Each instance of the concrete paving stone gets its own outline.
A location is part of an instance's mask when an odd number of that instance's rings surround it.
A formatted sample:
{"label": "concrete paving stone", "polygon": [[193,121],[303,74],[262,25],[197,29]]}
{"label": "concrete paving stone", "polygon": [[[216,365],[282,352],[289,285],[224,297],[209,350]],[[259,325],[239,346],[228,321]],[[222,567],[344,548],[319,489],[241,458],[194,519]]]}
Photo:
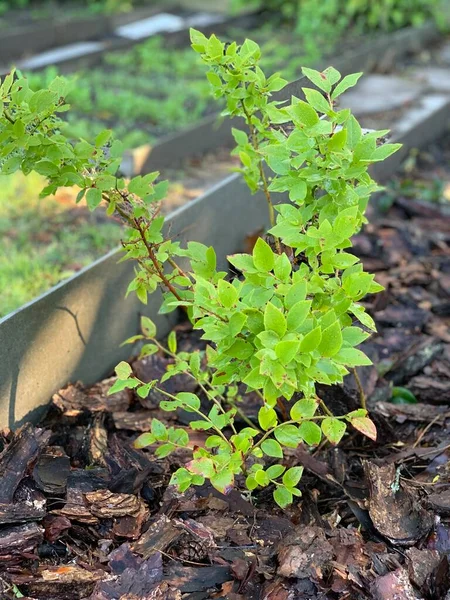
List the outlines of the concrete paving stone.
{"label": "concrete paving stone", "polygon": [[205,12],[201,12],[193,15],[185,19],[185,27],[203,27],[218,23],[223,22],[225,18],[222,14],[214,14]]}
{"label": "concrete paving stone", "polygon": [[119,27],[115,29],[115,34],[119,36],[134,40],[137,40],[146,38],[161,32],[179,31],[185,27],[185,22],[183,18],[169,13],[160,13],[151,17],[133,22]]}
{"label": "concrete paving stone", "polygon": [[[415,106],[410,108],[398,121],[393,127],[396,136],[402,135],[408,131],[413,129],[432,115],[450,103],[450,99],[448,95],[440,94],[428,94],[423,97],[417,102]],[[444,122],[442,125],[444,131],[446,125]]]}
{"label": "concrete paving stone", "polygon": [[450,68],[440,67],[428,67],[421,69],[417,69],[414,73],[417,80],[426,83],[428,87],[434,90],[434,91],[450,93]]}
{"label": "concrete paving stone", "polygon": [[423,91],[425,86],[421,83],[404,79],[396,76],[388,75],[375,75],[363,76],[355,87],[342,95],[340,104],[341,108],[350,108],[356,116],[367,115],[392,110],[408,104],[416,99]]}
{"label": "concrete paving stone", "polygon": [[19,62],[18,67],[22,69],[34,69],[54,65],[68,60],[77,58],[97,52],[101,51],[106,45],[102,42],[78,42],[76,43],[59,47],[37,54],[30,58]]}

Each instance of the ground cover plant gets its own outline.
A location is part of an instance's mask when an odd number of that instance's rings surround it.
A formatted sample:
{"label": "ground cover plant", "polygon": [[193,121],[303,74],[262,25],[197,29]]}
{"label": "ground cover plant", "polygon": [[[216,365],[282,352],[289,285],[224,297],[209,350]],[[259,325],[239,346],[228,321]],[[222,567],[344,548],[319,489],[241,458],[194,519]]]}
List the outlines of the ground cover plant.
{"label": "ground cover plant", "polygon": [[[167,182],[155,183],[158,173],[135,177],[129,183],[117,175],[124,146],[106,130],[91,144],[83,139],[74,145],[61,133],[58,113],[68,110],[65,98],[68,83],[57,77],[46,90],[30,91],[27,80],[10,74],[1,85],[3,108],[0,137],[3,145],[1,168],[3,173],[35,171],[49,180],[41,195],[53,194],[60,186],[77,185],[91,210],[105,203],[108,215],[117,214],[128,227],[122,241],[126,258],[137,262],[136,276],[129,287],[145,304],[148,295],[160,287],[163,291],[162,313],[182,308],[207,344],[205,352],[177,352],[176,336],[170,335],[165,347],[156,338],[156,331],[151,319],[142,318],[143,333],[128,341],[146,340],[140,356],[163,352],[173,358],[172,368],[160,379],[145,383],[135,376],[128,362],[117,365],[117,379],[111,394],[130,387],[142,398],[155,391],[167,398],[159,403],[162,410],[192,412],[191,428],[209,432],[204,447],[194,447],[191,461],[174,473],[172,480],[182,491],[207,479],[222,493],[244,483],[249,490],[271,486],[276,503],[286,507],[300,491],[298,486],[303,469],[297,465],[287,468],[283,460],[286,451],[303,443],[315,447],[323,438],[336,445],[343,438],[348,425],[375,440],[375,426],[368,416],[363,395],[361,409],[334,416],[318,396],[316,386],[340,383],[349,370],[371,362],[357,347],[376,327],[360,302],[365,295],[382,289],[349,251],[352,236],[360,230],[370,194],[378,188],[368,174],[368,166],[396,152],[398,145],[377,143],[385,131],[364,134],[349,110],[335,110],[335,100],[347,89],[357,83],[361,73],[342,78],[332,66],[322,73],[305,68],[303,73],[318,89],[304,88],[305,100],[293,97],[289,102],[274,102],[270,96],[287,84],[277,73],[267,78],[259,66],[260,48],[254,41],[227,44],[192,30],[193,47],[208,67],[208,78],[216,96],[226,99],[225,115],[243,117],[249,131],[234,130],[243,177],[252,192],[261,191],[267,203],[271,225],[266,239],[258,238],[251,254],[239,254],[228,257],[236,276],[216,270],[215,250],[191,240],[186,247],[165,237],[159,203],[167,191]],[[138,448],[157,444],[156,456],[163,457],[180,448],[189,448],[189,435],[185,429],[166,426],[154,418],[150,430],[135,441]],[[194,380],[201,394],[186,391],[171,395],[161,384],[180,372]],[[256,422],[251,421],[240,407],[242,385],[261,398]],[[237,428],[238,415],[248,426]]]}

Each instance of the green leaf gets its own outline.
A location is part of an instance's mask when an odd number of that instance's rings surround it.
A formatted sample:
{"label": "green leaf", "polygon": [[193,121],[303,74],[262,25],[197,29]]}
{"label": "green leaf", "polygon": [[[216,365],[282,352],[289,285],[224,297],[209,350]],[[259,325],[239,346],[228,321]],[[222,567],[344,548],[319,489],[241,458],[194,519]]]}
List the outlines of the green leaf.
{"label": "green leaf", "polygon": [[264,326],[266,331],[268,330],[273,331],[278,334],[279,337],[283,337],[287,330],[287,326],[286,319],[282,311],[270,302],[268,302],[265,309],[264,314]]}
{"label": "green leaf", "polygon": [[312,421],[303,421],[299,427],[299,434],[306,444],[310,446],[314,446],[318,445],[321,441],[322,437],[322,431],[320,427],[316,423]]}
{"label": "green leaf", "polygon": [[340,349],[342,345],[342,334],[340,322],[336,320],[333,324],[323,330],[321,340],[318,349],[322,356],[329,357],[334,356]]}
{"label": "green leaf", "polygon": [[102,191],[96,188],[91,188],[87,191],[86,195],[86,199],[87,205],[90,210],[93,210],[99,206],[102,200]]}
{"label": "green leaf", "polygon": [[297,302],[305,300],[307,292],[307,285],[306,281],[299,281],[292,285],[292,286],[288,291],[284,299],[284,303],[286,308],[288,309],[294,306]]}
{"label": "green leaf", "polygon": [[157,458],[164,458],[168,456],[175,450],[176,450],[176,446],[171,443],[167,443],[160,446],[155,450],[155,454]]}
{"label": "green leaf", "polygon": [[350,74],[343,78],[336,86],[331,94],[331,98],[334,100],[348,89],[356,85],[359,79],[363,74],[361,71],[360,73]]}
{"label": "green leaf", "polygon": [[282,281],[286,281],[289,277],[292,267],[291,263],[289,259],[285,253],[280,254],[275,260],[274,269],[274,273],[276,277]]}
{"label": "green leaf", "polygon": [[297,121],[301,125],[308,127],[312,127],[319,122],[319,118],[316,112],[310,105],[305,102],[301,100],[296,100],[292,107],[288,109],[294,121]]}
{"label": "green leaf", "polygon": [[315,85],[320,89],[327,93],[331,92],[331,84],[325,72],[322,73],[316,70],[310,68],[302,67],[302,73]]}
{"label": "green leaf", "polygon": [[328,143],[328,150],[332,152],[337,152],[342,150],[345,146],[347,139],[347,129],[344,128],[334,134],[330,139]]}
{"label": "green leaf", "polygon": [[234,475],[232,471],[225,469],[211,477],[210,481],[213,487],[223,494],[228,494],[232,489],[234,485]]}
{"label": "green leaf", "polygon": [[183,409],[189,412],[194,412],[199,410],[201,405],[200,399],[195,394],[188,392],[179,392],[176,397],[182,404]]}
{"label": "green leaf", "polygon": [[302,466],[296,466],[298,467],[293,467],[287,470],[284,474],[282,480],[284,485],[288,488],[294,487],[297,485],[301,478],[304,470]]}
{"label": "green leaf", "polygon": [[254,389],[258,389],[263,388],[267,380],[267,377],[260,374],[258,366],[256,367],[243,379],[243,383],[248,386]]}
{"label": "green leaf", "polygon": [[171,331],[168,336],[167,341],[168,347],[171,353],[175,354],[177,351],[177,342],[176,333],[175,331]]}
{"label": "green leaf", "polygon": [[282,486],[278,486],[273,493],[274,501],[282,508],[284,508],[291,504],[293,500],[293,494],[286,487]]}
{"label": "green leaf", "polygon": [[130,365],[126,362],[122,361],[116,366],[115,371],[119,379],[127,379],[132,373],[132,369]]}
{"label": "green leaf", "polygon": [[141,329],[144,335],[148,338],[154,338],[156,335],[157,331],[156,326],[152,320],[149,317],[145,316],[141,316]]}
{"label": "green leaf", "polygon": [[251,491],[255,490],[258,486],[258,484],[254,476],[255,475],[250,474],[252,475],[247,476],[245,483],[246,487]]}
{"label": "green leaf", "polygon": [[280,360],[283,365],[289,364],[295,357],[299,351],[300,346],[300,342],[296,340],[286,340],[278,343],[275,347],[275,352],[277,356]]}
{"label": "green leaf", "polygon": [[411,391],[406,388],[398,386],[394,386],[392,389],[391,402],[395,404],[417,404],[417,399],[415,395]]}
{"label": "green leaf", "polygon": [[398,143],[396,144],[384,144],[381,146],[377,147],[370,157],[370,162],[382,161],[384,160],[399,150],[403,145]]}
{"label": "green leaf", "polygon": [[302,340],[300,346],[300,352],[305,352],[305,353],[314,351],[318,346],[321,340],[322,333],[320,326],[318,326],[307,334],[305,336]]}
{"label": "green leaf", "polygon": [[283,452],[281,447],[279,443],[275,440],[271,439],[266,439],[261,445],[263,452],[267,455],[271,457],[279,458],[283,458]]}
{"label": "green leaf", "polygon": [[99,148],[105,145],[110,139],[112,135],[112,131],[110,130],[104,130],[98,134],[95,139],[95,145],[98,149]]}
{"label": "green leaf", "polygon": [[261,428],[266,431],[274,427],[277,423],[277,415],[274,409],[267,406],[262,406],[258,413],[258,421]]}
{"label": "green leaf", "polygon": [[307,190],[308,190],[306,182],[302,180],[298,180],[296,184],[289,188],[289,197],[292,202],[301,204],[305,198],[307,194]]}
{"label": "green leaf", "polygon": [[205,431],[212,428],[212,424],[205,420],[197,420],[195,421],[190,421],[189,426],[194,430],[205,430]]}
{"label": "green leaf", "polygon": [[329,104],[322,94],[318,91],[310,88],[301,88],[309,104],[316,110],[325,114],[329,113],[331,109]]}
{"label": "green leaf", "polygon": [[232,128],[232,134],[235,140],[238,145],[244,145],[248,143],[248,137],[246,133],[244,131],[236,129],[237,128]]}
{"label": "green leaf", "polygon": [[310,312],[311,306],[312,301],[308,300],[301,300],[292,306],[289,310],[287,317],[287,327],[289,331],[297,331],[303,324]]}
{"label": "green leaf", "polygon": [[151,432],[155,438],[156,440],[163,441],[167,440],[168,435],[167,433],[167,429],[166,427],[162,422],[155,418],[153,418],[151,422]]}
{"label": "green leaf", "polygon": [[135,387],[134,384],[137,383],[134,379],[126,379],[124,380],[118,379],[109,389],[107,393],[108,396],[124,390],[130,388]]}
{"label": "green leaf", "polygon": [[355,348],[341,348],[339,352],[334,356],[334,360],[339,363],[350,367],[363,366],[368,366],[372,365],[372,361],[360,350]]}
{"label": "green leaf", "polygon": [[295,403],[292,407],[290,413],[291,418],[295,420],[301,421],[302,419],[314,417],[318,406],[318,400],[311,398],[303,398]]}
{"label": "green leaf", "polygon": [[302,441],[299,431],[298,427],[292,424],[284,424],[274,430],[274,435],[280,444],[284,446],[293,448],[297,448]]}
{"label": "green leaf", "polygon": [[346,429],[346,424],[342,421],[336,418],[332,417],[326,417],[322,422],[321,427],[323,433],[328,440],[333,444],[338,444],[342,438],[345,433]]}
{"label": "green leaf", "polygon": [[218,298],[221,304],[226,308],[230,308],[236,304],[238,299],[238,292],[236,288],[230,283],[226,281],[221,279],[218,283]]}
{"label": "green leaf", "polygon": [[262,238],[258,238],[254,247],[253,252],[253,261],[254,265],[258,271],[265,272],[269,272],[274,268],[275,260],[275,255],[270,247]]}
{"label": "green leaf", "polygon": [[263,487],[267,486],[270,482],[269,478],[267,474],[264,470],[261,469],[257,471],[253,475],[255,480],[259,486]]}
{"label": "green leaf", "polygon": [[283,474],[286,468],[286,467],[282,465],[277,464],[269,467],[266,471],[266,473],[270,480],[276,479],[277,478]]}
{"label": "green leaf", "polygon": [[151,433],[145,433],[143,434],[142,434],[134,441],[133,446],[138,449],[144,448],[149,446],[155,443],[156,440],[154,435]]}

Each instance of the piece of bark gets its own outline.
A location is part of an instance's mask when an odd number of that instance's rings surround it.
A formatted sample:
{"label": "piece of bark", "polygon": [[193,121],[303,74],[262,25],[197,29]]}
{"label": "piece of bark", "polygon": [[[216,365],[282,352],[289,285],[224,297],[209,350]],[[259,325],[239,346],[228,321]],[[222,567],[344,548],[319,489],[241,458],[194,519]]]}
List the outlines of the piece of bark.
{"label": "piece of bark", "polygon": [[50,515],[46,515],[42,522],[45,532],[45,538],[48,542],[52,543],[58,540],[64,532],[68,530],[71,526],[71,522],[67,517],[48,514]]}
{"label": "piece of bark", "polygon": [[90,510],[93,515],[100,518],[111,518],[127,516],[136,516],[141,510],[144,505],[143,501],[135,495],[129,494],[117,494],[113,493],[108,490],[99,490],[92,492],[86,493],[85,496]]}
{"label": "piece of bark", "polygon": [[163,572],[162,557],[160,553],[155,553],[146,561],[132,553],[129,544],[124,544],[109,554],[109,565],[112,573],[112,577],[105,581],[101,581],[97,583],[90,600],[115,600],[118,598],[127,598],[131,597],[143,598],[150,597],[159,598],[156,594],[158,588],[157,584],[163,579]]}
{"label": "piece of bark", "polygon": [[98,524],[98,518],[92,514],[92,513],[89,509],[87,502],[81,489],[77,489],[73,488],[68,492],[66,504],[60,509],[56,509],[52,511],[53,514],[62,516],[67,518],[71,521],[87,524]]}
{"label": "piece of bark", "polygon": [[111,412],[123,410],[127,410],[132,400],[132,390],[126,390],[107,396],[107,390],[115,383],[116,378],[111,378],[93,386],[88,391],[80,384],[70,385],[58,391],[52,398],[52,403],[66,418],[75,419],[84,412],[89,412],[93,413],[102,412]]}
{"label": "piece of bark", "polygon": [[38,574],[34,575],[14,575],[11,579],[20,589],[24,589],[29,595],[38,600],[81,600],[89,597],[94,589],[96,582],[105,577],[105,572],[100,570],[87,570],[75,565],[59,565],[61,566],[49,567],[40,570]]}
{"label": "piece of bark", "polygon": [[398,569],[385,575],[377,578],[372,587],[372,592],[374,600],[422,600],[420,595],[415,591],[409,580],[407,571],[403,568]]}
{"label": "piece of bark", "polygon": [[450,516],[450,489],[446,489],[435,493],[430,494],[427,498],[428,502],[437,513],[446,516]]}
{"label": "piece of bark", "polygon": [[155,416],[154,412],[150,410],[140,410],[142,411],[128,412],[114,412],[113,415],[114,424],[117,429],[145,432],[150,431],[152,421]]}
{"label": "piece of bark", "polygon": [[448,406],[434,406],[420,403],[414,404],[394,404],[387,402],[379,402],[375,408],[376,412],[385,417],[395,418],[398,423],[404,423],[405,421],[422,422],[428,423],[432,421],[438,425],[443,425],[446,419],[450,417],[450,411]]}
{"label": "piece of bark", "polygon": [[326,539],[323,530],[317,527],[305,527],[298,531],[294,532],[280,542],[278,553],[278,575],[286,577],[295,577],[300,579],[307,578],[312,578],[313,580],[322,579],[324,568],[328,567],[334,555],[334,551],[331,545]]}
{"label": "piece of bark", "polygon": [[36,505],[23,502],[20,503],[8,504],[0,504],[0,524],[7,524],[41,520],[46,515],[45,502]]}
{"label": "piece of bark", "polygon": [[175,525],[167,516],[163,514],[153,521],[137,542],[134,543],[132,547],[133,551],[143,556],[144,559],[148,559],[156,552],[164,551],[182,535],[182,530]]}
{"label": "piece of bark", "polygon": [[127,516],[116,518],[113,525],[113,533],[116,537],[136,540],[140,537],[144,524],[148,521],[149,512],[147,508],[144,504],[141,504],[140,512],[132,516]]}
{"label": "piece of bark", "polygon": [[122,440],[114,434],[109,436],[108,450],[105,456],[105,460],[109,471],[111,481],[108,488],[115,493],[138,494],[141,490],[144,483],[149,480],[149,476],[154,474],[158,477],[164,473],[165,469],[163,465],[158,461],[150,461],[142,451],[136,450],[129,444],[124,444]]}
{"label": "piece of bark", "polygon": [[450,397],[450,379],[442,381],[432,376],[419,375],[410,380],[408,384],[408,388],[416,397],[421,402],[431,404],[447,404]]}
{"label": "piece of bark", "polygon": [[411,548],[406,551],[408,571],[410,580],[423,594],[423,589],[430,581],[433,574],[437,569],[443,557],[440,553],[435,550],[420,550],[416,548]]}
{"label": "piece of bark", "polygon": [[95,415],[94,422],[89,432],[89,438],[88,442],[89,446],[88,450],[89,458],[90,465],[106,466],[105,457],[104,459],[107,450],[108,438],[108,434],[104,424],[103,415]]}
{"label": "piece of bark", "polygon": [[47,447],[45,451],[40,455],[33,472],[33,476],[36,482],[44,492],[53,495],[61,495],[65,493],[70,470],[70,460],[61,447]]}
{"label": "piece of bark", "polygon": [[89,387],[87,391],[89,402],[89,406],[94,406],[99,408],[99,410],[110,412],[125,411],[129,408],[133,398],[133,394],[132,390],[128,389],[123,390],[110,395],[107,393],[113,384],[117,381],[117,377],[111,377]]}
{"label": "piece of bark", "polygon": [[396,469],[394,464],[379,467],[372,463],[364,461],[364,470],[370,486],[369,513],[375,527],[383,536],[394,544],[405,545],[412,545],[426,536],[433,526],[433,515],[423,508],[414,489],[406,489],[404,482],[396,482]]}
{"label": "piece of bark", "polygon": [[396,359],[394,364],[385,376],[390,381],[396,385],[400,385],[419,373],[438,356],[443,352],[443,345],[440,340],[434,339],[424,335],[420,342],[415,346],[408,348],[406,352],[400,354]]}
{"label": "piece of bark", "polygon": [[9,503],[13,501],[14,494],[20,482],[24,477],[31,465],[36,461],[43,449],[47,444],[50,438],[51,432],[39,428],[35,428],[30,424],[26,424],[16,431],[12,440],[0,456],[0,503]]}
{"label": "piece of bark", "polygon": [[0,557],[31,552],[35,549],[36,546],[42,542],[43,538],[44,529],[33,522],[21,525],[3,527],[0,531]]}
{"label": "piece of bark", "polygon": [[215,590],[222,584],[231,579],[231,573],[229,567],[225,566],[186,567],[175,563],[169,566],[165,575],[165,579],[174,587],[184,593],[206,592]]}

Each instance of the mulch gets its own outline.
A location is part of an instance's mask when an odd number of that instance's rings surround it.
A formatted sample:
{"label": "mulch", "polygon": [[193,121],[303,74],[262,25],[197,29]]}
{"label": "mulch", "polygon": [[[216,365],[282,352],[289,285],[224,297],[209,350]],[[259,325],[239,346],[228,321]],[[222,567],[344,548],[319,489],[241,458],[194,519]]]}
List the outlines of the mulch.
{"label": "mulch", "polygon": [[[379,435],[375,443],[352,431],[337,448],[325,443],[311,450],[304,447],[289,451],[287,462],[306,466],[301,485],[303,496],[285,511],[274,506],[269,488],[254,494],[253,498],[236,490],[225,496],[207,485],[180,494],[167,485],[172,471],[189,458],[185,453],[157,461],[150,450],[135,450],[131,444],[138,434],[147,430],[153,417],[187,427],[187,415],[161,412],[156,394],[142,401],[129,390],[107,397],[112,378],[85,389],[81,384],[70,385],[54,395],[48,415],[39,426],[25,425],[17,432],[3,431],[0,440],[0,599],[24,598],[40,600],[138,600],[163,599],[364,600],[450,599],[450,460],[450,218],[440,206],[398,196],[387,214],[376,217],[355,240],[355,251],[387,290],[367,301],[380,331],[363,345],[375,365],[358,370]],[[350,375],[343,386],[322,387],[319,393],[336,415],[359,407],[358,385]],[[147,381],[164,372],[168,360],[160,354],[132,362],[135,373]],[[408,388],[417,398],[417,404],[392,404],[392,386]],[[185,324],[178,325],[179,346],[189,350],[201,343]],[[172,392],[192,389],[184,377],[179,376],[166,382]],[[249,415],[257,413],[257,403],[252,395],[246,397]],[[192,444],[202,444],[203,432],[191,432]],[[421,178],[429,172],[417,166]]]}

